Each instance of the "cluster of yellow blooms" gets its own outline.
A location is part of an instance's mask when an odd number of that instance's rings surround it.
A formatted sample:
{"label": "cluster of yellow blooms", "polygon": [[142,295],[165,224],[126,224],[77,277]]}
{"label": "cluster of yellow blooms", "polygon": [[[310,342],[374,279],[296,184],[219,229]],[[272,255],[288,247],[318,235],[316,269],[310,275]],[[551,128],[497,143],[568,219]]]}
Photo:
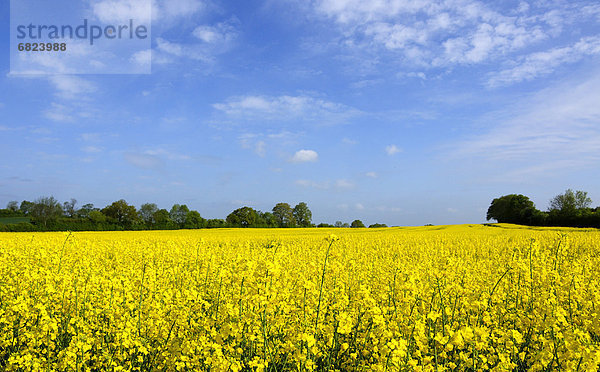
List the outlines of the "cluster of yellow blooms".
{"label": "cluster of yellow blooms", "polygon": [[369,229],[254,229],[136,232],[54,233],[4,233],[0,235],[0,370],[15,371],[165,371],[195,370],[226,371],[551,371],[598,371],[600,360],[600,232],[571,229],[528,229],[508,225]]}

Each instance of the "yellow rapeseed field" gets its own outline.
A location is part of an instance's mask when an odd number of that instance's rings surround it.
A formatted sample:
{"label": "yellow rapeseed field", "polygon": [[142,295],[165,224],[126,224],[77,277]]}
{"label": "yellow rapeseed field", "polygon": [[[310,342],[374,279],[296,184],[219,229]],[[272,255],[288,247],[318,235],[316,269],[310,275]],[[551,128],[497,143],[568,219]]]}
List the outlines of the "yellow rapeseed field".
{"label": "yellow rapeseed field", "polygon": [[232,371],[525,371],[598,371],[600,360],[600,232],[595,230],[522,228],[509,225],[466,225],[411,228],[367,229],[243,229],[137,232],[59,233],[0,233],[0,371],[175,371],[179,370]]}

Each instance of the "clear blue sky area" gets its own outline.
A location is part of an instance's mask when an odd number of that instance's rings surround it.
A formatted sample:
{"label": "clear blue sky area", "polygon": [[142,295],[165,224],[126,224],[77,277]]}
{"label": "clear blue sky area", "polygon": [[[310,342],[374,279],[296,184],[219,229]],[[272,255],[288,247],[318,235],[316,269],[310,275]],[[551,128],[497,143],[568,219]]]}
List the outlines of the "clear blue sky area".
{"label": "clear blue sky area", "polygon": [[[367,224],[410,225],[483,222],[492,198],[516,192],[528,195],[544,211],[550,198],[568,188],[588,191],[594,206],[600,205],[600,4],[596,1],[550,1],[276,0],[252,1],[158,0],[152,3],[151,74],[64,74],[22,75],[10,73],[10,3],[0,3],[0,207],[12,200],[28,200],[51,195],[62,201],[72,198],[101,207],[121,198],[136,206],[155,201],[162,209],[183,202],[206,218],[224,218],[231,210],[246,205],[266,212],[278,202],[308,202],[315,222],[363,220]],[[120,19],[149,0],[84,0],[89,20]],[[73,0],[55,2],[67,12]]]}

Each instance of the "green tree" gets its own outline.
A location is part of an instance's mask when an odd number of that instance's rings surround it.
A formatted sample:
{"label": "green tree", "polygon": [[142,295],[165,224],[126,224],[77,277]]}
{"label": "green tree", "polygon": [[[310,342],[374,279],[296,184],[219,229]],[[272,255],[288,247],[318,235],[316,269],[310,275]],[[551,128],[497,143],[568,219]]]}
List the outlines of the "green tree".
{"label": "green tree", "polygon": [[21,212],[25,215],[29,215],[35,204],[35,203],[29,201],[23,200],[25,201],[22,201],[19,208]]}
{"label": "green tree", "polygon": [[229,214],[226,218],[226,222],[232,226],[241,227],[251,227],[259,223],[260,217],[258,213],[254,209],[250,207],[245,206],[235,210]]}
{"label": "green tree", "polygon": [[178,227],[183,228],[185,225],[188,212],[190,211],[188,207],[184,204],[185,205],[174,204],[171,209],[169,213],[171,221],[177,225]]}
{"label": "green tree", "polygon": [[164,229],[165,229],[169,228],[172,222],[170,218],[170,216],[169,212],[165,209],[160,209],[154,213],[153,216],[154,224],[155,228]]}
{"label": "green tree", "polygon": [[202,218],[199,212],[195,210],[194,210],[187,212],[185,225],[184,227],[188,229],[198,229],[204,227],[206,220]]}
{"label": "green tree", "polygon": [[280,228],[281,227],[294,227],[296,223],[293,213],[292,209],[288,203],[278,203],[273,207],[272,211],[275,218]]}
{"label": "green tree", "polygon": [[263,227],[277,227],[278,223],[273,213],[269,212],[265,212],[257,211],[257,212],[259,216],[259,222],[258,224]]}
{"label": "green tree", "polygon": [[66,216],[71,217],[75,217],[77,211],[75,207],[77,203],[77,199],[72,198],[68,201],[63,203],[63,212]]}
{"label": "green tree", "polygon": [[151,226],[155,224],[154,214],[159,210],[156,204],[154,203],[146,203],[142,204],[138,212],[139,215],[141,219],[147,226]]}
{"label": "green tree", "polygon": [[99,209],[94,207],[95,206],[91,203],[87,203],[89,204],[84,204],[77,212],[77,216],[81,218],[88,218],[90,213],[93,211],[99,211]]}
{"label": "green tree", "polygon": [[55,198],[51,196],[52,197],[41,197],[37,199],[29,212],[35,221],[42,223],[46,228],[49,221],[54,221],[60,217],[63,211],[59,202]]}
{"label": "green tree", "polygon": [[588,197],[588,193],[583,191],[578,191],[574,192],[570,189],[567,189],[564,194],[560,194],[556,196],[550,201],[549,206],[549,210],[551,211],[555,210],[560,212],[563,214],[575,214],[576,210],[580,209],[589,208],[592,202],[591,198]]}
{"label": "green tree", "polygon": [[88,218],[95,224],[101,224],[106,222],[107,221],[107,217],[101,211],[95,210],[91,210],[88,214]]}
{"label": "green tree", "polygon": [[120,225],[125,228],[131,228],[139,219],[137,211],[135,207],[127,204],[125,200],[121,199],[121,200],[113,202],[110,206],[105,207],[102,211],[102,213]]}
{"label": "green tree", "polygon": [[19,203],[16,201],[11,201],[7,203],[7,205],[6,209],[10,210],[12,212],[20,212],[19,207]]}
{"label": "green tree", "polygon": [[365,227],[364,223],[360,220],[357,219],[352,222],[350,227],[355,228],[363,228]]}
{"label": "green tree", "polygon": [[382,228],[389,227],[386,224],[377,223],[369,225],[369,228]]}
{"label": "green tree", "polygon": [[500,223],[508,223],[523,224],[530,223],[529,219],[533,216],[540,212],[535,207],[534,203],[526,196],[518,194],[510,194],[494,199],[488,209],[486,217],[487,220],[495,219]]}
{"label": "green tree", "polygon": [[305,202],[301,202],[294,207],[293,212],[293,216],[297,224],[302,227],[310,227],[312,223],[312,213]]}

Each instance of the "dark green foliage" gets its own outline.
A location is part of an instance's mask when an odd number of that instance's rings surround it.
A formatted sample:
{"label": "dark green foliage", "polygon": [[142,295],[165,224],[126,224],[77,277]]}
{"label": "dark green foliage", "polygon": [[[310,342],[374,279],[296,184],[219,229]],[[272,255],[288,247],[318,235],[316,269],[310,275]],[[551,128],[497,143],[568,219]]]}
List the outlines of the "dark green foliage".
{"label": "dark green foliage", "polygon": [[535,213],[535,205],[528,197],[518,194],[510,194],[493,200],[487,212],[486,219],[489,220],[494,219],[501,223],[509,223],[522,224],[526,223],[528,218]]}
{"label": "dark green foliage", "polygon": [[502,223],[512,223],[533,226],[593,227],[600,228],[600,208],[590,209],[589,207],[593,201],[587,196],[587,192],[579,191],[574,192],[569,189],[563,194],[559,194],[550,201],[548,213],[536,209],[533,203],[526,196],[513,194],[504,196],[493,200],[487,212],[487,220],[494,219]]}
{"label": "dark green foliage", "polygon": [[365,227],[364,223],[360,220],[357,219],[352,222],[350,226],[352,228],[363,228]]}
{"label": "dark green foliage", "polygon": [[126,229],[131,229],[135,223],[139,222],[139,217],[137,211],[135,207],[127,204],[125,200],[121,199],[121,200],[114,202],[109,206],[105,207],[101,212],[108,218],[108,222],[115,223],[121,226]]}
{"label": "dark green foliage", "polygon": [[369,225],[369,228],[380,228],[389,227],[385,224],[376,223],[374,224]]}
{"label": "dark green foliage", "polygon": [[292,209],[288,203],[278,203],[273,207],[272,211],[275,218],[280,228],[281,227],[294,227],[296,224]]}
{"label": "dark green foliage", "polygon": [[235,227],[253,227],[259,223],[260,216],[254,209],[250,207],[244,206],[233,211],[226,217],[226,221],[230,226]]}
{"label": "dark green foliage", "polygon": [[305,202],[301,202],[293,208],[293,216],[298,226],[303,227],[310,227],[312,223],[312,213]]}

